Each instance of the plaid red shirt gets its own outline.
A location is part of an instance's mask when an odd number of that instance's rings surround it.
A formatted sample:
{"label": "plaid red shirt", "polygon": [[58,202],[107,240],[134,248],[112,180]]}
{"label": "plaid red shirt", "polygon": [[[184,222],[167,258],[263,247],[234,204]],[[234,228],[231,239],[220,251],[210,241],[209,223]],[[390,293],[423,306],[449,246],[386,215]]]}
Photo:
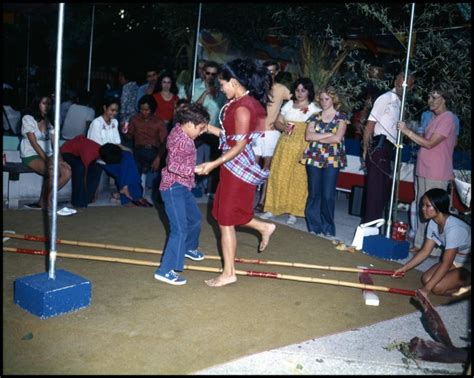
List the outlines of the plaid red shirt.
{"label": "plaid red shirt", "polygon": [[227,140],[232,140],[236,141],[245,139],[249,140],[242,152],[234,158],[224,164],[224,167],[237,177],[242,180],[253,185],[260,185],[269,177],[269,170],[261,168],[259,164],[256,163],[255,155],[253,149],[250,144],[250,141],[263,135],[261,132],[254,132],[250,134],[243,134],[226,136],[224,132],[221,132],[220,137],[220,143],[219,148],[221,148],[224,153],[231,148],[227,142]]}
{"label": "plaid red shirt", "polygon": [[194,171],[196,164],[196,150],[194,140],[187,136],[179,125],[176,125],[169,134],[166,147],[168,152],[167,156],[166,165],[162,170],[162,176],[159,189],[162,190],[167,190],[176,182],[191,189],[195,184],[195,175]]}

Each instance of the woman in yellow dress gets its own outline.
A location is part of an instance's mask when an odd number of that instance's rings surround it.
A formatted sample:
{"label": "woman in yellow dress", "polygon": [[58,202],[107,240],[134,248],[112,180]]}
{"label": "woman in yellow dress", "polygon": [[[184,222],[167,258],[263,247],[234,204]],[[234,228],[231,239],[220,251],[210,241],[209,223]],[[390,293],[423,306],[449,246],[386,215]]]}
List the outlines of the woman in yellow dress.
{"label": "woman in yellow dress", "polygon": [[283,214],[288,214],[287,224],[296,224],[296,217],[304,217],[305,206],[308,193],[306,168],[300,162],[308,143],[305,139],[306,121],[313,114],[321,110],[313,101],[315,96],[314,86],[310,78],[300,78],[293,83],[291,90],[292,98],[282,108],[279,116],[274,126],[282,132],[275,150],[270,170],[264,208],[265,212],[259,217],[266,219]]}

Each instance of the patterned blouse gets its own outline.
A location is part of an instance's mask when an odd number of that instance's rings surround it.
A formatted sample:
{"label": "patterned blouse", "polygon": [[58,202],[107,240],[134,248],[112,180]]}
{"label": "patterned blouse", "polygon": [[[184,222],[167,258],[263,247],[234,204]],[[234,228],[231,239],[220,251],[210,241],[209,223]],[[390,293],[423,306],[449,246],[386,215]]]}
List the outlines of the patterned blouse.
{"label": "patterned blouse", "polygon": [[[308,165],[312,165],[319,168],[326,168],[330,166],[337,168],[343,168],[347,166],[347,158],[345,148],[344,138],[343,137],[340,143],[322,143],[319,141],[310,142],[309,147],[304,152],[304,157],[301,162],[302,163]],[[315,113],[306,121],[308,124],[315,121],[314,130],[317,133],[331,133],[336,134],[340,120],[349,123],[348,116],[344,113],[337,111],[332,121],[328,123],[323,122],[322,117],[322,112]]]}
{"label": "patterned blouse", "polygon": [[190,190],[194,187],[195,181],[195,176],[194,171],[196,164],[196,150],[194,142],[183,130],[181,126],[178,123],[171,131],[167,140],[167,148],[168,154],[166,162],[168,164],[162,170],[161,174],[162,174],[159,190],[168,190],[174,183],[178,183],[186,187]]}

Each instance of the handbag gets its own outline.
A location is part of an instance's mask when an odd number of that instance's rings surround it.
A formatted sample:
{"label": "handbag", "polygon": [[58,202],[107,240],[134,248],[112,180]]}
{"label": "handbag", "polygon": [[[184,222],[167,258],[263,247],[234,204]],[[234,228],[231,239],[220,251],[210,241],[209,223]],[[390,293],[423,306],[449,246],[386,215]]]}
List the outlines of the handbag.
{"label": "handbag", "polygon": [[364,237],[368,236],[377,235],[381,232],[379,228],[385,224],[385,220],[382,218],[375,220],[362,224],[360,224],[357,228],[352,242],[352,246],[357,250],[361,250],[363,245],[363,241]]}

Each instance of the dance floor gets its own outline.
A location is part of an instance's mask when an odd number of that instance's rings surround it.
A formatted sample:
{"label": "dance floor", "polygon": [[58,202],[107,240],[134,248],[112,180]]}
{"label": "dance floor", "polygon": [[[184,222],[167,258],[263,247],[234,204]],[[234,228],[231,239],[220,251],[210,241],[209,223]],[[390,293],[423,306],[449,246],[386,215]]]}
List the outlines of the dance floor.
{"label": "dance floor", "polygon": [[[418,311],[408,296],[378,292],[380,306],[365,306],[360,289],[319,283],[245,276],[238,276],[237,283],[221,288],[210,288],[203,282],[218,273],[186,270],[183,274],[189,282],[183,286],[171,286],[153,279],[155,267],[65,258],[59,257],[55,266],[88,279],[92,282],[92,300],[88,308],[43,320],[27,312],[13,303],[13,283],[17,278],[46,271],[46,257],[4,252],[3,260],[3,372],[7,374],[188,374],[247,355],[369,325]],[[91,207],[69,217],[58,217],[57,238],[64,240],[118,245],[162,250],[166,240],[167,228],[162,212],[152,208]],[[360,266],[383,269],[395,269],[400,264],[375,258],[359,252],[353,253],[336,249],[333,242],[278,224],[266,251],[257,254],[258,238],[251,230],[238,229],[238,257],[354,268]],[[19,234],[48,235],[48,223],[41,212],[32,210],[3,210],[3,230],[12,230]],[[271,272],[301,277],[310,277],[359,283],[357,273],[352,273],[269,265],[236,264],[237,270]],[[114,251],[109,249],[65,245],[57,243],[58,253],[73,253],[142,260],[158,263],[161,255]],[[200,247],[209,256],[219,256],[218,228],[210,216],[207,205],[202,204],[203,221]],[[413,290],[419,287],[420,272],[410,271],[404,279],[394,279],[384,276],[372,276],[375,285]],[[5,247],[44,249],[45,243],[11,239],[3,243]],[[199,262],[186,260],[185,265],[220,268],[220,260],[205,259]],[[446,299],[433,297],[433,305],[445,303]]]}

